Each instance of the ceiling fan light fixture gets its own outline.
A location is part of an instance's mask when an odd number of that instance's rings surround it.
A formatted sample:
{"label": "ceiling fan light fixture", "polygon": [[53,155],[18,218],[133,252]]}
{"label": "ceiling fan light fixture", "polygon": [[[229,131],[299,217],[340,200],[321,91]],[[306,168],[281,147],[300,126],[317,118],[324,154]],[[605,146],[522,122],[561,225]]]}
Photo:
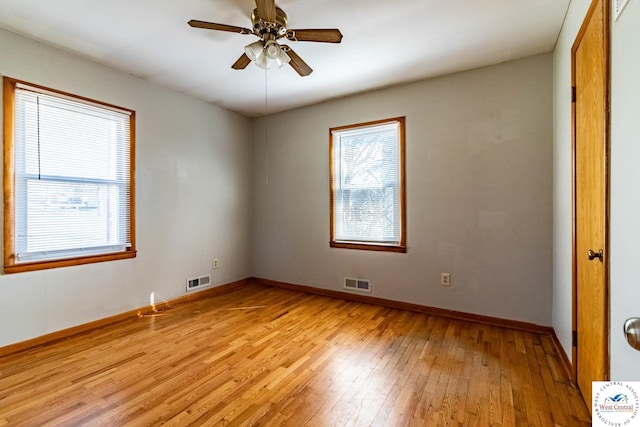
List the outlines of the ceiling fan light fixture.
{"label": "ceiling fan light fixture", "polygon": [[[262,57],[264,57],[264,47],[261,41],[257,41],[245,46],[244,50],[246,54],[252,61],[257,62]],[[266,62],[266,57],[265,60]]]}
{"label": "ceiling fan light fixture", "polygon": [[277,58],[275,58],[275,60],[279,68],[280,68],[289,63],[291,60],[290,56],[283,50],[281,49],[279,54]]}
{"label": "ceiling fan light fixture", "polygon": [[271,59],[275,59],[279,57],[281,52],[281,48],[275,40],[269,40],[265,43],[264,50],[264,51],[267,57]]}
{"label": "ceiling fan light fixture", "polygon": [[267,69],[269,68],[268,59],[266,55],[262,54],[254,61],[256,65],[260,67],[260,68]]}

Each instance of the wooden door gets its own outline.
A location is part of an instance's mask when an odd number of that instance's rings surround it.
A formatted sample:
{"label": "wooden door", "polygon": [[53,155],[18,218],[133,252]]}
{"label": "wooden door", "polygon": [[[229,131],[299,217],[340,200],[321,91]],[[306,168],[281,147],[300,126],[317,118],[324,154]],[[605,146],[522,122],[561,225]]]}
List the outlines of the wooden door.
{"label": "wooden door", "polygon": [[608,181],[608,164],[609,140],[608,136],[609,108],[608,95],[609,91],[608,56],[608,0],[594,0],[582,26],[572,50],[572,65],[574,92],[573,114],[574,120],[574,223],[574,326],[575,336],[573,360],[577,382],[587,405],[591,406],[591,382],[599,380],[607,380],[609,375],[608,336]]}

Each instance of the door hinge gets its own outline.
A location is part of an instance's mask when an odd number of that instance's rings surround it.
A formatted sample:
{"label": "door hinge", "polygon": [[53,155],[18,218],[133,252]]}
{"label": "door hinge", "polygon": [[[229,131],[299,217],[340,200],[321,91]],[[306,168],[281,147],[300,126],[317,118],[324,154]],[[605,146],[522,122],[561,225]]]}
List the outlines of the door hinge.
{"label": "door hinge", "polygon": [[572,100],[572,103],[575,103],[576,101],[576,87],[574,86],[572,86],[572,92],[571,96]]}
{"label": "door hinge", "polygon": [[572,332],[572,345],[573,347],[577,347],[577,332],[578,331],[574,330]]}

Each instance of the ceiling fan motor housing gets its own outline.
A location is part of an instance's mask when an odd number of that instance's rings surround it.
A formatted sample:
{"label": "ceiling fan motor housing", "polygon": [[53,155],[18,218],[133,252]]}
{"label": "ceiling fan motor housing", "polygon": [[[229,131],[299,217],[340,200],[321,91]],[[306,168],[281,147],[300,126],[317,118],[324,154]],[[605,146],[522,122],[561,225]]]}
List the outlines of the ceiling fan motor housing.
{"label": "ceiling fan motor housing", "polygon": [[254,33],[262,37],[265,41],[271,38],[277,39],[286,35],[287,31],[286,27],[288,19],[286,13],[278,7],[276,7],[276,22],[269,22],[262,19],[257,16],[257,8],[253,10],[251,17]]}

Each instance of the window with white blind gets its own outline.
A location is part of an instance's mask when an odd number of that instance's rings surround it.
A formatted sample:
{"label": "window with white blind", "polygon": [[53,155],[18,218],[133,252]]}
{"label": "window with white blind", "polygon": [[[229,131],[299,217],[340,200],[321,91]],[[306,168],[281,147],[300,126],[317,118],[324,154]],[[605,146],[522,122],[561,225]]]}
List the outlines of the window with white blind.
{"label": "window with white blind", "polygon": [[330,246],[343,248],[401,252],[406,252],[405,187],[405,164],[404,117],[339,127],[330,129],[331,187],[330,196],[331,227]]}
{"label": "window with white blind", "polygon": [[4,200],[4,268],[7,273],[135,257],[133,225],[134,217],[132,177],[133,165],[135,112],[125,109],[4,77]]}

